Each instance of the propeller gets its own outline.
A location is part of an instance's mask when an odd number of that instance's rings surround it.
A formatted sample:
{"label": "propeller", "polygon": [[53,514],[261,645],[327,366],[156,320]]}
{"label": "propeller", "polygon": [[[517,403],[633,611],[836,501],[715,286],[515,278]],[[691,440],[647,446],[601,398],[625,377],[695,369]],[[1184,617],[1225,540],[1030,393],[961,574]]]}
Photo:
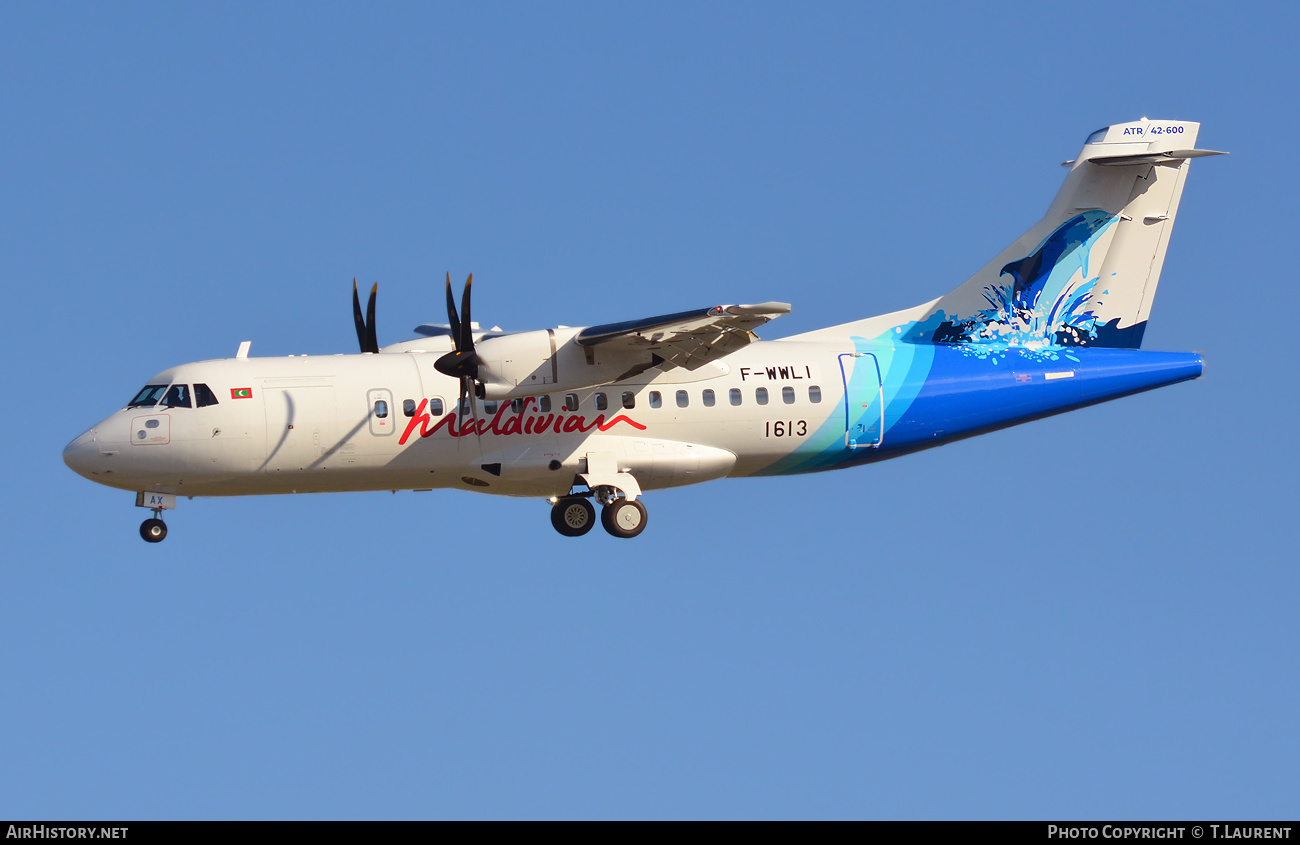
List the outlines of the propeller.
{"label": "propeller", "polygon": [[449,324],[454,349],[434,362],[435,369],[448,376],[459,379],[460,393],[458,404],[458,421],[462,421],[466,400],[469,401],[477,432],[478,411],[476,402],[478,377],[481,360],[475,352],[471,316],[471,302],[472,272],[468,277],[463,290],[460,314],[457,313],[449,272],[446,278],[446,300]]}
{"label": "propeller", "polygon": [[366,316],[363,317],[358,294],[357,283],[354,276],[353,304],[354,308],[354,319],[361,353],[378,353],[378,347],[375,320],[375,313],[377,290],[377,281],[370,292]]}

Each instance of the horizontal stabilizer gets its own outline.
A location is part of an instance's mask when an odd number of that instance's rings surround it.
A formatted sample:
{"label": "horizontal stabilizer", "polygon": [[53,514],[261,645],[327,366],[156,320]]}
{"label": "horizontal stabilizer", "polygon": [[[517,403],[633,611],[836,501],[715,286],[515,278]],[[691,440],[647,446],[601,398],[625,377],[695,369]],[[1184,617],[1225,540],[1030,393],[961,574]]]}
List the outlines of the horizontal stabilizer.
{"label": "horizontal stabilizer", "polygon": [[1105,166],[1124,166],[1161,164],[1176,165],[1184,160],[1201,157],[1228,154],[1222,151],[1187,149],[1162,152],[1122,155],[1094,156],[1088,159],[1092,163]]}

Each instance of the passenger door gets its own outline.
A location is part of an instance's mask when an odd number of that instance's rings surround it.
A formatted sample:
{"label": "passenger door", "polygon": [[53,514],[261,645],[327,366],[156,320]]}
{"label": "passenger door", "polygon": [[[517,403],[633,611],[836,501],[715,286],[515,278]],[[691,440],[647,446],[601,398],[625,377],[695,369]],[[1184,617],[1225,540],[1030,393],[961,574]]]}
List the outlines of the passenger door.
{"label": "passenger door", "polygon": [[372,389],[367,392],[367,399],[369,411],[369,426],[372,435],[383,436],[391,435],[396,427],[392,397],[391,391],[384,389]]}
{"label": "passenger door", "polygon": [[839,356],[840,365],[845,393],[845,446],[850,449],[877,448],[883,443],[884,417],[883,388],[879,365],[876,356],[870,353],[846,353]]}

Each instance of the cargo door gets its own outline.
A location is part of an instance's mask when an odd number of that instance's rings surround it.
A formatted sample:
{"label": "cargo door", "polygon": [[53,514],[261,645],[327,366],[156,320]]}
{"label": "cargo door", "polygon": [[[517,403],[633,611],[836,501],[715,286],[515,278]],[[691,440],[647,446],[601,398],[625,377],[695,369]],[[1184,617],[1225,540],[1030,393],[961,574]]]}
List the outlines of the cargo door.
{"label": "cargo door", "polygon": [[268,457],[264,467],[266,471],[292,471],[321,468],[324,458],[335,445],[337,426],[337,411],[333,386],[299,386],[264,389]]}

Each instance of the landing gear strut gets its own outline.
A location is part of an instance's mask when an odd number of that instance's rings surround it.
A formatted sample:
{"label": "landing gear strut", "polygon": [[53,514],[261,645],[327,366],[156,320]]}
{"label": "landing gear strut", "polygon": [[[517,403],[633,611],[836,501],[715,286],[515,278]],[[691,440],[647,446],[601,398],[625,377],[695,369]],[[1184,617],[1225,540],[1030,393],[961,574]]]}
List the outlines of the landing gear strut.
{"label": "landing gear strut", "polygon": [[163,520],[159,517],[161,513],[160,509],[154,511],[155,517],[144,520],[140,527],[140,535],[146,542],[153,543],[161,542],[167,535],[167,527]]}
{"label": "landing gear strut", "polygon": [[161,518],[164,510],[176,508],[176,495],[156,492],[144,491],[136,494],[136,506],[148,508],[152,511],[153,516],[142,523],[139,530],[141,538],[150,543],[160,543],[167,535],[167,527]]}

